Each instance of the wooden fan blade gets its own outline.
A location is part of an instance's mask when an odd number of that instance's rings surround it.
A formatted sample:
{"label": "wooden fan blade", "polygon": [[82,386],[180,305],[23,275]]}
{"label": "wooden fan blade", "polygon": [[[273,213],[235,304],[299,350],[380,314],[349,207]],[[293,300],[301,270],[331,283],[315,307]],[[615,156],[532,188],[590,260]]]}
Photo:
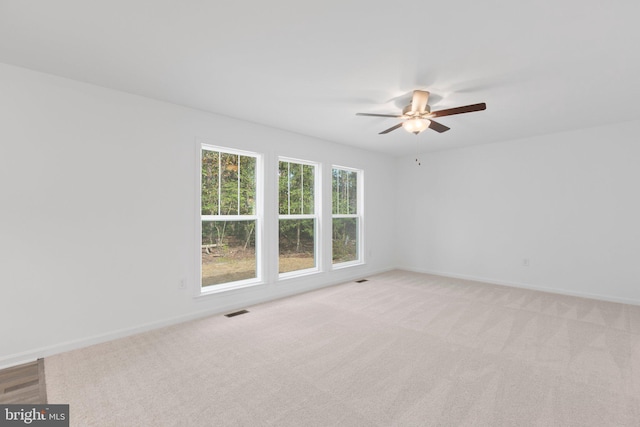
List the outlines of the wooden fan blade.
{"label": "wooden fan blade", "polygon": [[365,113],[356,113],[356,115],[361,116],[383,117],[399,118],[403,116],[399,115],[383,114]]}
{"label": "wooden fan blade", "polygon": [[430,120],[429,128],[436,131],[440,133],[450,130],[450,128],[446,126],[432,120]]}
{"label": "wooden fan blade", "polygon": [[453,115],[471,112],[485,110],[487,105],[484,103],[480,103],[476,104],[459,107],[431,112],[431,114],[427,117],[440,117]]}
{"label": "wooden fan blade", "polygon": [[378,134],[386,134],[401,127],[402,125],[402,123],[400,123],[396,125],[381,132]]}

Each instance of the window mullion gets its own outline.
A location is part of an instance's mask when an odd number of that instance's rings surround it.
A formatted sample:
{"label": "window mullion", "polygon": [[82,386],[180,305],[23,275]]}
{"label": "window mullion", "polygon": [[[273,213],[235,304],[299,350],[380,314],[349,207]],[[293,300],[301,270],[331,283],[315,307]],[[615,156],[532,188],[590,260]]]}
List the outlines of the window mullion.
{"label": "window mullion", "polygon": [[291,179],[290,166],[290,162],[287,162],[287,201],[288,199],[287,206],[287,212],[290,216],[291,212]]}
{"label": "window mullion", "polygon": [[284,219],[282,220],[291,219],[316,219],[318,215],[314,214],[293,214],[289,215],[281,214],[280,216],[279,214],[279,219]]}
{"label": "window mullion", "polygon": [[349,184],[349,180],[350,174],[346,172],[346,213],[349,214],[350,208],[349,189],[350,185]]}
{"label": "window mullion", "polygon": [[218,202],[217,211],[219,216],[221,212],[222,196],[222,182],[221,163],[221,159],[222,153],[218,151]]}
{"label": "window mullion", "polygon": [[203,221],[237,221],[254,220],[258,219],[258,215],[202,215],[201,217]]}

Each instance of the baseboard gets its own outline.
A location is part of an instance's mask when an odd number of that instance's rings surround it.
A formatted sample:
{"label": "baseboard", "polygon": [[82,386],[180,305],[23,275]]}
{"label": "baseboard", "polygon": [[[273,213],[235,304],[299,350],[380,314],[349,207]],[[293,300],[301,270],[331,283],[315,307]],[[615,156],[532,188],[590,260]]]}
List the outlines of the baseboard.
{"label": "baseboard", "polygon": [[125,328],[105,333],[59,343],[5,356],[0,357],[0,369],[8,368],[22,364],[32,362],[38,359],[73,350],[118,339],[164,327],[202,318],[221,314],[230,311],[255,305],[312,291],[326,287],[338,285],[349,281],[390,271],[396,268],[389,268],[364,271],[356,268],[352,273],[330,281],[310,286],[284,287],[279,292],[266,296],[247,298],[240,303],[229,304],[211,309],[195,311],[188,314],[146,323],[129,328]]}
{"label": "baseboard", "polygon": [[556,294],[585,298],[620,303],[634,305],[640,305],[640,300],[603,295],[579,292],[558,288],[533,285],[525,283],[505,281],[490,278],[446,272],[402,266],[396,269],[414,272],[436,275],[451,278],[455,278],[474,281],[503,286],[527,289]]}

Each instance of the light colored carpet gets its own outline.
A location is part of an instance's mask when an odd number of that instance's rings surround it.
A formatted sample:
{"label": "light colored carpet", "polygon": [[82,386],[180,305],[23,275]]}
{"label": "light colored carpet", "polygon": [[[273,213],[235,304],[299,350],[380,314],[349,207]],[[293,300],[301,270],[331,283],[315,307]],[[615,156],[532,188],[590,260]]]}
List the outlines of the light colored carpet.
{"label": "light colored carpet", "polygon": [[396,271],[370,277],[366,283],[350,283],[248,308],[250,313],[231,318],[214,316],[46,358],[47,391],[50,403],[70,403],[72,426],[265,426],[640,426],[640,307],[498,286],[422,274]]}

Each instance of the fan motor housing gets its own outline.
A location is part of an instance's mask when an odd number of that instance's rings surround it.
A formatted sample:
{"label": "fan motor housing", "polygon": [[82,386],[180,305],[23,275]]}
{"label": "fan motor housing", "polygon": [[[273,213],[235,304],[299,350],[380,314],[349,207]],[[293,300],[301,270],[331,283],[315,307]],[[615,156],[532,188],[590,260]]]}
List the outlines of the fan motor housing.
{"label": "fan motor housing", "polygon": [[412,110],[412,105],[410,104],[403,108],[402,113],[403,115],[413,117],[411,116],[417,115],[428,114],[431,112],[429,104],[425,106],[425,111],[421,112],[415,112],[415,114]]}

